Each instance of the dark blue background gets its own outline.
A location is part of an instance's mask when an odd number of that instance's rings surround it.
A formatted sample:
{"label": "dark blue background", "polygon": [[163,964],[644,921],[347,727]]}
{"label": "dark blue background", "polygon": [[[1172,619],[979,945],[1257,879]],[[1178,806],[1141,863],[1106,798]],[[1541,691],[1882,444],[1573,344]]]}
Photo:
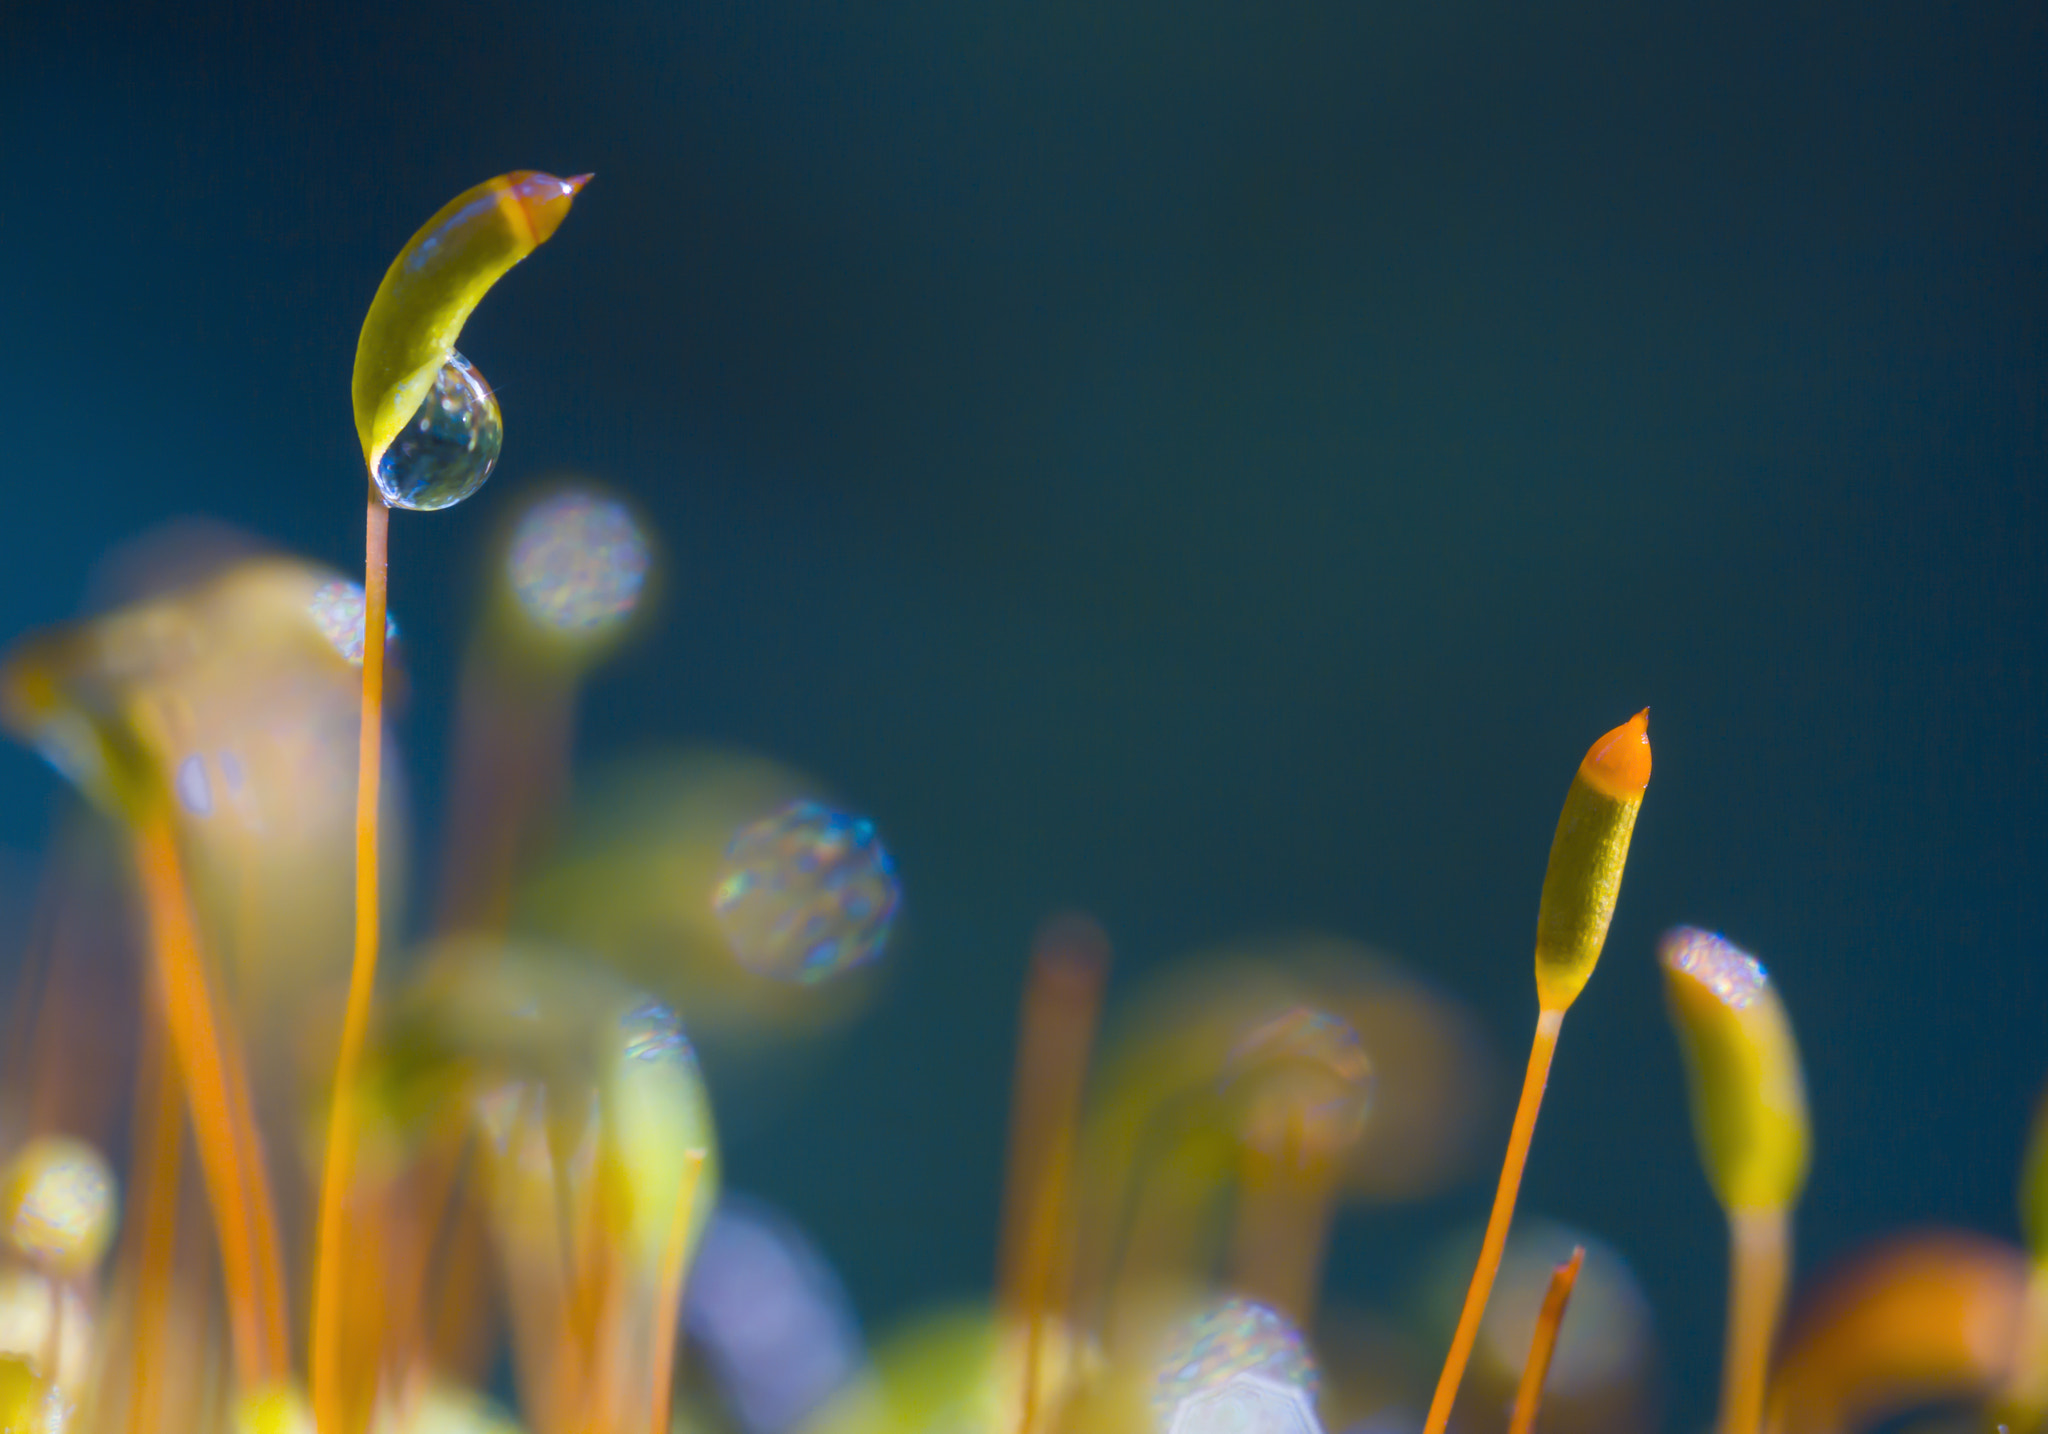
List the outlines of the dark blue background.
{"label": "dark blue background", "polygon": [[[1674,920],[1721,926],[1773,966],[1808,1051],[1818,1160],[1800,1223],[1806,1269],[1894,1223],[1939,1219],[2010,1232],[2013,1174],[2043,1054],[2041,710],[2048,22],[2039,4],[1253,4],[1230,0],[639,3],[605,8],[495,5],[36,8],[0,32],[0,485],[0,629],[63,617],[103,548],[169,515],[205,510],[348,568],[359,563],[361,475],[346,395],[357,325],[386,263],[415,226],[458,189],[514,166],[599,174],[559,238],[483,306],[462,345],[499,387],[508,423],[503,475],[468,509],[394,523],[394,601],[413,645],[418,693],[407,734],[431,801],[477,542],[517,483],[571,463],[627,488],[655,515],[673,558],[664,625],[596,685],[585,735],[591,749],[679,735],[748,742],[824,775],[877,818],[906,875],[913,919],[895,985],[814,1100],[733,1146],[737,1179],[793,1206],[827,1241],[874,1318],[985,1281],[992,1243],[1013,1002],[1031,924],[1053,904],[1087,904],[1118,938],[1126,977],[1199,944],[1278,926],[1328,926],[1399,951],[1473,1001],[1504,1052],[1526,1040],[1535,893],[1564,782],[1592,736],[1649,702],[1658,765],[1605,965],[1571,1019],[1525,1200],[1611,1237],[1647,1281],[1671,1347],[1679,1427],[1706,1419],[1718,1353],[1721,1230],[1692,1155],[1650,947]],[[54,779],[22,754],[0,760],[0,842],[37,844]],[[1340,1239],[1334,1288],[1371,1296],[1402,1270],[1369,1220]]]}

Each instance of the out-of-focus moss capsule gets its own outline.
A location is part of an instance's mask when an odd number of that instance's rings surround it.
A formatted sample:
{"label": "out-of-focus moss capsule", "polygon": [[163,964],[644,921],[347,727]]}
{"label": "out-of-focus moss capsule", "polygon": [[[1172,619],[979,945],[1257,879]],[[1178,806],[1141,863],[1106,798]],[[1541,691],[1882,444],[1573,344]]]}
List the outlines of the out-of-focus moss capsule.
{"label": "out-of-focus moss capsule", "polygon": [[1722,1205],[1731,1212],[1786,1209],[1796,1200],[1805,1179],[1809,1150],[1809,1126],[1799,1058],[1789,1019],[1761,964],[1720,937],[1691,927],[1668,932],[1660,947],[1670,1011],[1688,1066],[1695,1131],[1708,1176]]}
{"label": "out-of-focus moss capsule", "polygon": [[1540,901],[1535,962],[1539,1000],[1544,1011],[1564,1012],[1583,988],[1600,956],[1616,904],[1633,829],[1652,769],[1646,709],[1597,740],[1583,760],[1567,794],[1553,841]]}
{"label": "out-of-focus moss capsule", "polygon": [[118,1217],[115,1180],[103,1159],[89,1144],[63,1137],[38,1137],[30,1142],[13,1158],[0,1185],[0,1202],[10,1243],[38,1268],[61,1274],[79,1274],[96,1266],[111,1239]]}
{"label": "out-of-focus moss capsule", "polygon": [[655,1269],[660,1263],[690,1152],[707,1152],[694,1194],[686,1240],[693,1249],[717,1203],[717,1143],[709,1099],[692,1048],[672,1010],[655,1001],[641,997],[619,1016],[613,1039],[600,1045],[601,1089],[607,1126],[600,1158],[608,1185],[623,1198],[617,1205],[623,1227],[614,1232],[644,1269]]}
{"label": "out-of-focus moss capsule", "polygon": [[1356,1030],[1340,1016],[1308,1006],[1295,1006],[1256,1026],[1229,1054],[1218,1092],[1241,1109],[1239,1129],[1246,1144],[1276,1157],[1299,1158],[1302,1153],[1288,1149],[1293,1142],[1324,1157],[1335,1156],[1358,1138],[1366,1125],[1375,1085],[1374,1069]]}

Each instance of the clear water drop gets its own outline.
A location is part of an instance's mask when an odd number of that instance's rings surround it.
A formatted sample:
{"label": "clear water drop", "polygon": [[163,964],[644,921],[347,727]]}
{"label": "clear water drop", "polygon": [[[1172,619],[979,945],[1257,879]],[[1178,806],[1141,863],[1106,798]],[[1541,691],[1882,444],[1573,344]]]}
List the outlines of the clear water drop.
{"label": "clear water drop", "polygon": [[812,985],[873,961],[886,943],[901,897],[893,863],[868,821],[807,800],[798,800],[741,829],[729,845],[721,877],[713,893],[713,910],[739,963],[757,974]]}
{"label": "clear water drop", "polygon": [[517,527],[508,559],[510,583],[524,611],[542,627],[566,634],[600,629],[631,614],[639,601],[649,564],[649,545],[628,510],[618,502],[573,489],[555,495],[529,509]]}
{"label": "clear water drop", "polygon": [[376,484],[390,506],[418,510],[435,510],[452,506],[478,491],[490,474],[502,449],[502,418],[493,393],[481,373],[459,353],[452,350],[423,403],[380,458],[375,475]]}

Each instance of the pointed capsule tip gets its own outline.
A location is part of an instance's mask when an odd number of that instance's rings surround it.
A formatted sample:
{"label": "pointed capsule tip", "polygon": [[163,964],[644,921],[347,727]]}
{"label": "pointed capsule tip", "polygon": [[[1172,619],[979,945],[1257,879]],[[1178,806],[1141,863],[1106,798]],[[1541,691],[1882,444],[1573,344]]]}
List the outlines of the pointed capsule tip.
{"label": "pointed capsule tip", "polygon": [[562,182],[572,197],[578,193],[584,185],[594,178],[594,172],[569,177]]}
{"label": "pointed capsule tip", "polygon": [[1624,800],[1640,800],[1651,776],[1652,759],[1648,733],[1648,707],[1632,718],[1604,735],[1594,743],[1581,766],[1581,774],[1611,796]]}

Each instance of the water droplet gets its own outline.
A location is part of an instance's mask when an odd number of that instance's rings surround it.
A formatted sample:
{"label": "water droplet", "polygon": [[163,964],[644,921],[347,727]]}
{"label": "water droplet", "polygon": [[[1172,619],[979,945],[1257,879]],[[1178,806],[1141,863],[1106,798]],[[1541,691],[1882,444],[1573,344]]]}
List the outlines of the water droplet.
{"label": "water droplet", "polygon": [[625,1040],[625,1053],[628,1058],[644,1061],[680,1060],[695,1066],[695,1054],[673,1011],[665,1005],[650,999],[639,1003],[620,1018]]}
{"label": "water droplet", "polygon": [[38,1137],[23,1148],[8,1168],[5,1186],[6,1234],[15,1247],[34,1264],[70,1272],[84,1271],[96,1264],[112,1235],[116,1215],[114,1178],[97,1151],[80,1141],[59,1137]]}
{"label": "water droplet", "polygon": [[[361,585],[338,579],[325,583],[316,589],[308,605],[308,612],[321,632],[344,658],[353,665],[361,666],[364,656],[364,614],[366,598]],[[398,630],[395,618],[386,610],[386,644],[397,640]]]}
{"label": "water droplet", "polygon": [[728,847],[722,876],[713,893],[713,909],[739,962],[755,973],[805,984],[815,983],[872,961],[885,945],[901,897],[893,864],[868,821],[801,799],[742,829]]}
{"label": "water droplet", "polygon": [[1659,953],[1667,966],[1700,982],[1730,1009],[1743,1010],[1757,1002],[1769,981],[1761,963],[1717,934],[1683,926],[1666,934]]}
{"label": "water droplet", "polygon": [[486,379],[461,354],[452,351],[421,406],[380,458],[375,475],[377,486],[391,506],[417,510],[438,510],[462,501],[480,488],[492,471],[500,452],[503,435],[501,413]]}
{"label": "water droplet", "polygon": [[203,758],[195,753],[181,761],[175,775],[175,789],[180,803],[193,815],[204,817],[211,814],[213,807],[211,787]]}
{"label": "water droplet", "polygon": [[605,626],[630,614],[638,603],[649,564],[649,545],[626,507],[615,501],[574,490],[553,495],[527,512],[516,529],[509,557],[509,580],[522,607],[540,626],[570,634]]}
{"label": "water droplet", "polygon": [[1180,1325],[1166,1343],[1152,1405],[1160,1428],[1172,1434],[1215,1434],[1242,1430],[1249,1434],[1288,1434],[1319,1429],[1312,1407],[1319,1380],[1301,1335],[1283,1315],[1257,1302],[1234,1295],[1220,1300]]}

